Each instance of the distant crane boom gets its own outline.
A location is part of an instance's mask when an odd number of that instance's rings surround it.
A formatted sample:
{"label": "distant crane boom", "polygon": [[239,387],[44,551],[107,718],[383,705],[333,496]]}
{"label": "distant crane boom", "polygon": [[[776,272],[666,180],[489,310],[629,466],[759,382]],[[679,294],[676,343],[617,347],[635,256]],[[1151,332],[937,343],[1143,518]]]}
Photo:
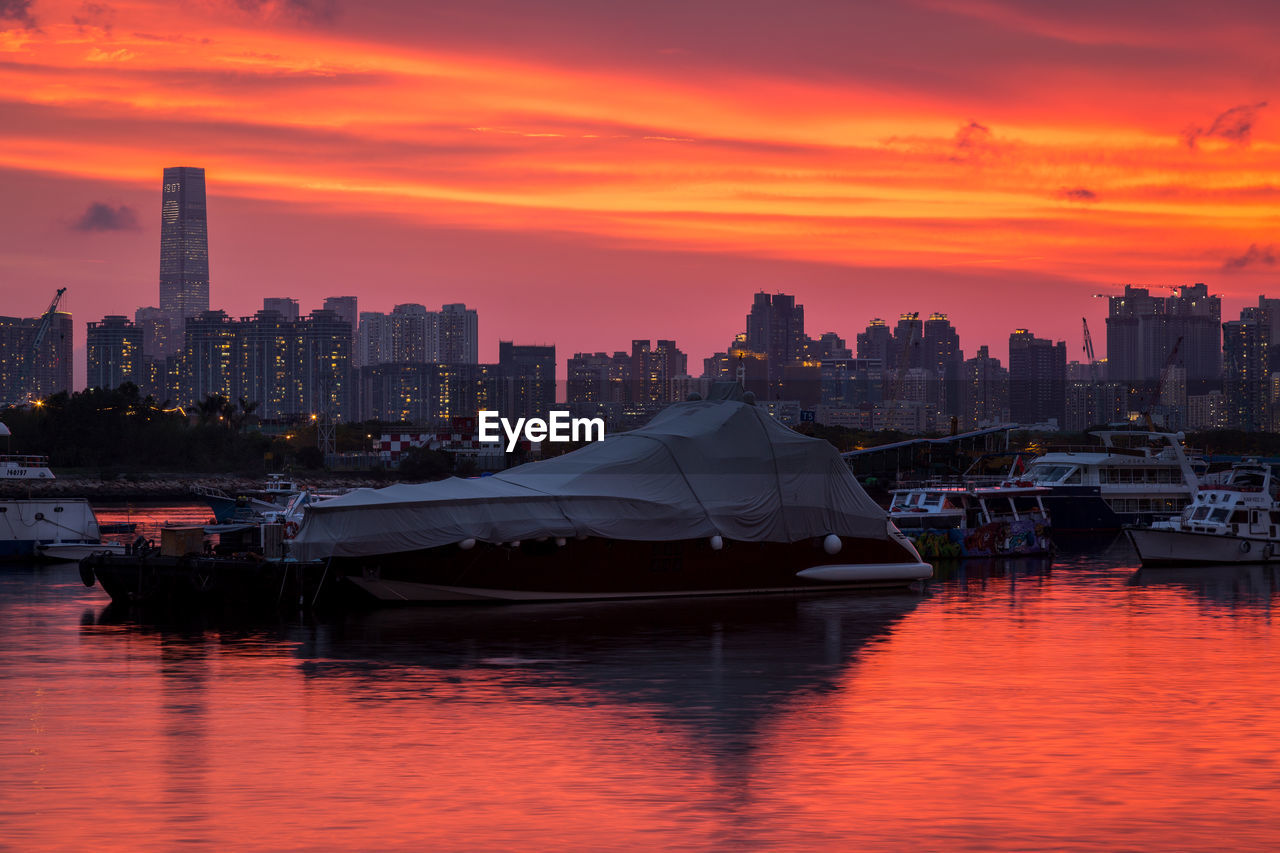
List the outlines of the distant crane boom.
{"label": "distant crane boom", "polygon": [[[40,348],[52,323],[52,319],[67,288],[63,287],[57,290],[47,310],[43,315],[32,339],[26,363],[20,372],[17,387],[21,389],[26,380],[34,376],[36,362]],[[32,391],[27,393],[28,400],[36,394]]]}
{"label": "distant crane boom", "polygon": [[1153,398],[1146,407],[1143,416],[1149,430],[1154,430],[1153,420],[1151,416],[1152,409],[1159,404],[1163,391],[1176,360],[1183,339],[1180,335],[1171,349],[1158,379]]}
{"label": "distant crane boom", "polygon": [[1095,360],[1095,356],[1094,349],[1089,329],[1087,322],[1087,318],[1082,317],[1083,333],[1084,352],[1087,358],[1087,364],[1092,365]]}

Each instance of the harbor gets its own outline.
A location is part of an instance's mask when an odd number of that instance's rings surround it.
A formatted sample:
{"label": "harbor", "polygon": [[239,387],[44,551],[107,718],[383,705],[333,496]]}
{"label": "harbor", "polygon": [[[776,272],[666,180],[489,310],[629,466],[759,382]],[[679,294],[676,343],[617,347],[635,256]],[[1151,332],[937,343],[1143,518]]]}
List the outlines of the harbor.
{"label": "harbor", "polygon": [[[802,850],[857,841],[858,850],[941,849],[962,837],[990,850],[1273,849],[1280,841],[1274,731],[1280,720],[1280,649],[1273,616],[1280,590],[1273,566],[1142,570],[1123,536],[1068,554],[956,562],[915,590],[682,600],[363,610],[328,614],[296,609],[265,617],[141,620],[82,583],[75,564],[12,563],[0,569],[0,669],[9,699],[0,708],[0,822],[15,849],[92,848],[104,839],[142,851],[241,849],[747,849]],[[130,515],[148,537],[167,523],[200,521],[207,507],[185,502]],[[127,510],[100,505],[101,522],[118,522]]]}

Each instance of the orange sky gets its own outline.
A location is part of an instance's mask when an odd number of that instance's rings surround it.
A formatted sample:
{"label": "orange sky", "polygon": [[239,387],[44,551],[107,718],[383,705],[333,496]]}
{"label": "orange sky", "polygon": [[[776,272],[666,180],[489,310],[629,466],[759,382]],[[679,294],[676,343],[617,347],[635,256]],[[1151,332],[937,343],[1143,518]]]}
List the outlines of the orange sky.
{"label": "orange sky", "polygon": [[212,301],[234,315],[253,312],[263,295],[295,295],[307,311],[328,295],[359,294],[363,310],[463,301],[481,310],[481,358],[494,358],[498,338],[556,343],[561,360],[579,350],[626,349],[632,337],[674,337],[691,356],[691,372],[740,330],[753,290],[790,291],[806,306],[809,333],[834,330],[851,340],[870,318],[912,310],[950,312],[968,355],[984,342],[1003,357],[1012,327],[1064,339],[1077,359],[1083,314],[1103,349],[1105,303],[1089,297],[1127,282],[1172,285],[1203,281],[1225,297],[1224,320],[1276,284],[1280,146],[1275,100],[1280,9],[1260,3],[1073,4],[927,0],[913,3],[603,3],[584,1],[354,4],[340,0],[202,0],[197,3],[0,0],[0,286],[7,314],[36,314],[62,284],[79,322],[157,302],[159,175],[165,165],[203,165],[208,173]]}

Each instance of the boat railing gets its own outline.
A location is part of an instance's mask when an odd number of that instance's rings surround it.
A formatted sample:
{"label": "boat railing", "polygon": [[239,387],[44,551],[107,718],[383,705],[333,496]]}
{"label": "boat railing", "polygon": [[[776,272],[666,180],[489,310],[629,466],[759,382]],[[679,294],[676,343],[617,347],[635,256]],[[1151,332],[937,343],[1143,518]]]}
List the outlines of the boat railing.
{"label": "boat railing", "polygon": [[36,467],[48,467],[48,456],[29,455],[0,454],[0,464],[11,465],[27,468]]}
{"label": "boat railing", "polygon": [[230,500],[230,496],[223,491],[219,489],[201,484],[192,484],[191,489],[192,493],[200,497],[209,497]]}
{"label": "boat railing", "polygon": [[1093,453],[1097,454],[1142,457],[1149,456],[1163,448],[1153,448],[1147,449],[1118,447],[1102,445],[1053,445],[1045,448],[1044,455],[1055,453]]}

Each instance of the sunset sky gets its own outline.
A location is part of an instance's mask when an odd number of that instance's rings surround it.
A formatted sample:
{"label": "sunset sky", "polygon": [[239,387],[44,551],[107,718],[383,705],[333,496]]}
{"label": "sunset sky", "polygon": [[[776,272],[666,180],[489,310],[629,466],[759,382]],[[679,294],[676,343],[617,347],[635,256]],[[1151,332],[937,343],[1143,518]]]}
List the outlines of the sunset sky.
{"label": "sunset sky", "polygon": [[1280,297],[1280,6],[1270,2],[1150,3],[923,0],[908,3],[586,0],[352,3],[342,0],[0,1],[0,314],[37,315],[64,284],[82,349],[84,322],[158,303],[160,171],[169,165],[207,169],[212,303],[234,315],[252,314],[264,296],[295,296],[308,311],[330,295],[358,294],[362,310],[462,301],[480,310],[481,360],[495,360],[498,338],[556,345],[561,363],[576,351],[628,349],[631,338],[676,338],[695,372],[740,329],[755,290],[795,293],[813,336],[831,329],[852,340],[873,316],[949,312],[969,356],[984,342],[1002,359],[1013,327],[1067,341],[1069,358],[1081,358],[1080,317],[1088,316],[1099,351],[1105,349],[1105,294],[1129,282],[1158,288],[1201,281],[1224,297],[1224,320],[1264,292]]}

